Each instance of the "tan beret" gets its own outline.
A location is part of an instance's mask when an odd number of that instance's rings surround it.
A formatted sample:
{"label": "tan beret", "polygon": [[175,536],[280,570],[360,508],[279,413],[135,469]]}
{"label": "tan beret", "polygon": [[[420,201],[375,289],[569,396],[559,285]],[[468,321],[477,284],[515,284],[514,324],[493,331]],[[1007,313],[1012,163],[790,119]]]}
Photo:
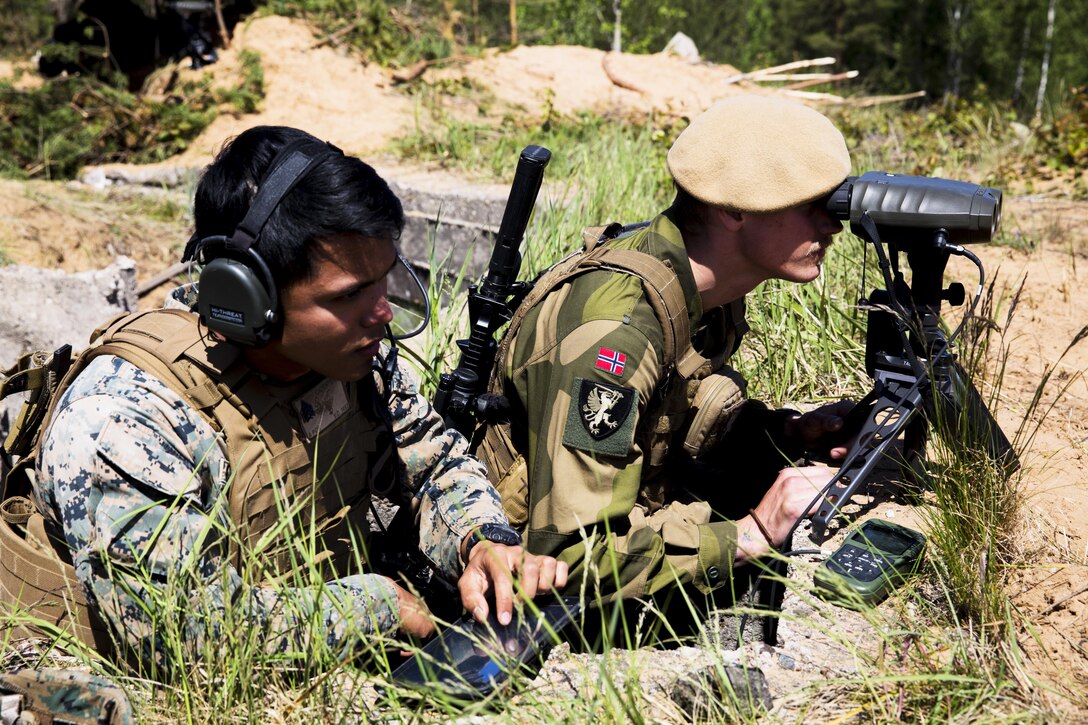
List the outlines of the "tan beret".
{"label": "tan beret", "polygon": [[668,168],[678,185],[694,197],[706,203],[736,211],[765,212],[777,211],[822,197],[841,183],[850,172],[850,158],[843,136],[827,118],[815,110],[801,104],[779,98],[751,95],[740,95],[721,100],[693,120],[677,139],[667,155]]}

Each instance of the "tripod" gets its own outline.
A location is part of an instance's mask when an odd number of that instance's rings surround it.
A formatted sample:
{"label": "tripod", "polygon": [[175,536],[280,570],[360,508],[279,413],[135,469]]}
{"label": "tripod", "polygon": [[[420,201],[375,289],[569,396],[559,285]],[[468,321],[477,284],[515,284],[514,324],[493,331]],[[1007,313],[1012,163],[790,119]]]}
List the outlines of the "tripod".
{"label": "tripod", "polygon": [[[952,342],[939,325],[942,300],[958,306],[966,299],[962,285],[943,286],[944,271],[951,254],[970,258],[980,269],[980,291],[982,264],[975,255],[963,247],[949,243],[946,231],[937,228],[929,239],[911,239],[903,250],[894,241],[886,241],[891,255],[885,255],[877,225],[867,213],[859,219],[863,240],[874,244],[886,287],[869,295],[865,368],[874,381],[874,389],[857,405],[869,408],[867,416],[837,475],[820,494],[823,499],[813,520],[813,536],[823,538],[831,522],[897,442],[902,437],[901,465],[914,471],[924,452],[930,424],[943,435],[956,435],[971,448],[984,450],[992,460],[1010,472],[1020,465],[1015,451],[952,352]],[[898,264],[899,253],[905,252],[912,274],[912,284],[908,286]]]}

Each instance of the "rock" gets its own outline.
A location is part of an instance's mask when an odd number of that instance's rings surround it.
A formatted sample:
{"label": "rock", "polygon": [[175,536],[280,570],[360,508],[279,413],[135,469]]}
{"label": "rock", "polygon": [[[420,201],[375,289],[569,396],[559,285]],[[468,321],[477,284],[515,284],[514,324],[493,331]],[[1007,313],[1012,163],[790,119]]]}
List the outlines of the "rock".
{"label": "rock", "polygon": [[689,63],[694,64],[701,62],[700,55],[696,45],[692,38],[681,32],[678,32],[673,35],[664,48],[662,52],[666,54],[672,54]]}
{"label": "rock", "polygon": [[772,709],[773,701],[766,678],[760,668],[750,665],[725,663],[706,667],[676,681],[671,692],[671,699],[694,721],[714,721],[739,719],[747,720]]}
{"label": "rock", "polygon": [[[104,269],[73,274],[18,265],[0,267],[0,357],[0,368],[7,368],[25,353],[36,350],[54,350],[64,344],[70,344],[75,352],[86,346],[91,333],[104,322],[120,313],[135,310],[137,301],[135,290],[135,263],[127,257],[118,257],[115,263]],[[20,396],[12,396],[0,404],[0,410],[15,411],[22,402]]]}

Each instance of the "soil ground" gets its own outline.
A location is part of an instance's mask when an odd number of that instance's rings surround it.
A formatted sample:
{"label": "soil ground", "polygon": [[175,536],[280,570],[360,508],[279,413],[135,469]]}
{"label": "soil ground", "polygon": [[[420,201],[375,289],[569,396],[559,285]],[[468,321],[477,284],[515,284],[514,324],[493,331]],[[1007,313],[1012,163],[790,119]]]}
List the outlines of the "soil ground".
{"label": "soil ground", "polygon": [[[993,412],[1009,435],[1021,428],[1041,380],[1049,378],[1040,406],[1024,428],[1033,438],[1022,472],[1024,561],[1032,562],[1009,577],[1012,600],[1033,628],[1020,639],[1030,663],[1053,683],[1076,692],[1088,688],[1088,438],[1088,340],[1066,349],[1088,323],[1088,206],[1063,199],[1060,193],[1043,198],[1007,198],[1004,228],[1014,230],[1023,248],[988,246],[976,249],[994,283],[1000,320],[1013,309],[991,354],[991,365],[1004,365],[1003,385]],[[195,168],[206,164],[225,139],[251,126],[262,123],[295,125],[392,170],[392,161],[380,151],[395,136],[411,132],[418,118],[413,97],[395,88],[386,70],[364,64],[317,38],[304,23],[280,18],[264,18],[239,27],[234,45],[210,71],[226,77],[236,69],[238,49],[249,48],[261,52],[268,94],[260,114],[220,117],[184,155],[168,163]],[[491,98],[486,111],[496,117],[511,110],[543,113],[545,102],[562,111],[693,113],[742,85],[726,81],[736,70],[723,66],[690,65],[666,56],[613,56],[583,48],[519,48],[427,73],[425,79],[466,80]],[[188,230],[186,190],[162,194],[138,193],[120,188],[103,192],[57,183],[0,181],[0,261],[76,271],[104,267],[119,253],[135,258],[140,282],[175,262]],[[949,274],[971,288],[974,272],[968,263],[951,264]],[[462,111],[480,115],[481,108],[461,98]]]}

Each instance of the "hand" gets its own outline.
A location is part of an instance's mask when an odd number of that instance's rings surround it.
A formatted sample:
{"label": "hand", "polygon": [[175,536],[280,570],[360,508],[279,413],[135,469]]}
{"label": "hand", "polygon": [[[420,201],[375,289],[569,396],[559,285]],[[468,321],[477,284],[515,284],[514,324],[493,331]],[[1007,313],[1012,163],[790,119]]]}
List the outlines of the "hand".
{"label": "hand", "polygon": [[[752,514],[736,521],[738,541],[735,560],[737,564],[757,558],[782,545],[786,537],[796,521],[817,511],[822,499],[813,500],[838,472],[835,468],[819,465],[783,469],[754,510]],[[771,540],[764,535],[764,529]]]}
{"label": "hand", "polygon": [[400,631],[405,634],[421,639],[427,639],[435,633],[435,628],[433,617],[426,604],[394,581],[390,579],[396,591],[401,624]]}
{"label": "hand", "polygon": [[[794,416],[786,420],[784,431],[786,437],[798,442],[807,450],[818,447],[824,438],[842,429],[846,415],[854,408],[854,401],[842,400],[816,409],[802,415]],[[831,459],[837,460],[845,457],[849,449],[843,444],[831,448],[828,453]]]}
{"label": "hand", "polygon": [[464,571],[458,582],[458,586],[464,607],[471,612],[477,621],[484,622],[488,617],[487,591],[493,590],[498,621],[505,626],[511,621],[514,589],[513,576],[515,572],[519,575],[520,593],[523,598],[532,599],[538,592],[550,590],[553,586],[560,588],[567,584],[568,565],[549,556],[543,556],[526,553],[520,546],[509,546],[486,541],[482,541],[472,548]]}

